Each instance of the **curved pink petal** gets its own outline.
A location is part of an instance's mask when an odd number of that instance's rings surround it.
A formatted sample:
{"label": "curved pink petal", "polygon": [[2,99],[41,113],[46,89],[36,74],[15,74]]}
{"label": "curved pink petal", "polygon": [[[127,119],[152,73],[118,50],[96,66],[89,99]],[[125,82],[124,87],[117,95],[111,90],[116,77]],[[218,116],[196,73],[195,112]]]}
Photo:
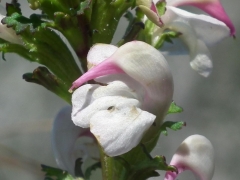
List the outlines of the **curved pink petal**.
{"label": "curved pink petal", "polygon": [[83,84],[88,81],[96,78],[102,76],[110,74],[124,73],[124,71],[115,64],[113,60],[109,59],[106,60],[95,67],[89,70],[88,72],[84,74],[79,78],[77,80],[73,82],[72,86],[69,90],[70,93],[71,91],[72,93],[73,89],[77,88]]}
{"label": "curved pink petal", "polygon": [[235,28],[232,22],[227,14],[224,9],[220,1],[218,0],[167,0],[167,4],[170,6],[177,6],[190,5],[199,8],[207,13],[213,17],[223,22],[228,26],[231,31],[230,35],[233,36],[235,36]]}

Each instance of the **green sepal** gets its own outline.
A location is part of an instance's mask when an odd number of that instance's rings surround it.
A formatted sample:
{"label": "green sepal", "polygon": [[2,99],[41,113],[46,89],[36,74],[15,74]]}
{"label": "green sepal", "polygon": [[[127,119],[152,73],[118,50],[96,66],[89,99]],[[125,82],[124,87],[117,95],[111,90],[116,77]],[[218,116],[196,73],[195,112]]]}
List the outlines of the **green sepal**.
{"label": "green sepal", "polygon": [[130,151],[123,155],[119,156],[113,158],[105,156],[105,161],[109,165],[112,167],[107,169],[109,174],[107,175],[109,179],[122,180],[145,180],[151,177],[156,177],[160,175],[159,174],[156,170],[172,171],[176,171],[176,168],[172,166],[166,165],[166,161],[164,156],[157,156],[153,158],[151,157],[150,153],[149,148],[142,144],[139,144],[138,146],[134,148]]}
{"label": "green sepal", "polygon": [[136,22],[134,15],[129,11],[127,11],[124,15],[123,17],[125,17],[129,23],[124,34],[124,36],[126,36],[132,28],[134,21]]}
{"label": "green sepal", "polygon": [[13,15],[12,14],[16,12],[16,13],[21,14],[23,13],[21,13],[20,2],[19,4],[17,0],[12,0],[12,2],[10,3],[6,3],[6,8],[7,14],[5,15],[9,16]]}
{"label": "green sepal", "polygon": [[166,160],[164,156],[157,156],[153,158],[152,157],[149,152],[147,148],[142,144],[140,144],[142,151],[145,155],[145,158],[139,163],[134,166],[131,170],[132,172],[128,177],[129,180],[131,179],[132,180],[138,179],[139,180],[143,180],[147,179],[151,177],[156,177],[160,175],[155,171],[158,170],[173,171],[177,171],[175,167],[167,165]]}
{"label": "green sepal", "polygon": [[179,122],[175,122],[167,121],[165,122],[164,122],[160,128],[160,133],[162,133],[166,136],[168,135],[167,128],[168,128],[175,131],[182,129],[183,126],[186,126],[186,123],[181,121]]}
{"label": "green sepal", "polygon": [[[174,38],[178,38],[181,34],[180,32],[172,31],[166,31],[160,32],[158,37],[156,36],[158,35],[154,34],[155,37],[153,37],[153,34],[154,33],[156,33],[157,28],[159,28],[159,27],[149,20],[146,20],[145,23],[145,27],[144,31],[141,32],[138,37],[138,40],[141,40],[151,45],[157,49],[161,48],[164,42],[166,42],[173,43],[172,39]],[[164,0],[160,1],[156,4],[156,5],[160,16],[164,15],[166,10],[166,1]],[[154,39],[154,41],[153,42],[153,38],[155,38],[158,40]]]}
{"label": "green sepal", "polygon": [[31,57],[29,51],[25,48],[24,47],[24,46],[17,44],[13,44],[1,39],[0,40],[0,52],[2,52],[2,59],[5,60],[6,60],[5,58],[5,54],[8,53],[15,53],[28,60],[32,62],[34,61]]}
{"label": "green sepal", "polygon": [[167,114],[179,113],[183,112],[183,108],[179,106],[178,107],[174,101],[173,101],[170,106],[168,111]]}
{"label": "green sepal", "polygon": [[131,31],[132,27],[136,24],[140,24],[140,22],[143,30],[145,28],[144,24],[138,16],[134,16],[130,11],[127,11],[124,16],[129,22],[128,27],[126,29],[124,37],[125,36],[130,33],[128,32]]}
{"label": "green sepal", "polygon": [[28,0],[30,8],[35,9],[33,10],[37,9],[41,10],[46,14],[47,14],[50,19],[53,19],[54,13],[57,12],[63,12],[69,14],[71,14],[71,11],[77,7],[80,2],[80,0],[67,0],[69,1],[63,0],[50,0],[52,1],[46,0]]}
{"label": "green sepal", "polygon": [[35,83],[41,85],[50,91],[54,93],[66,101],[70,104],[71,104],[71,95],[68,91],[68,87],[69,88],[61,79],[59,79],[51,73],[49,71],[46,67],[38,67],[32,72],[34,73],[26,73],[23,75],[23,79],[28,82]]}
{"label": "green sepal", "polygon": [[174,38],[178,38],[181,34],[180,32],[170,31],[166,31],[168,32],[164,32],[161,34],[159,39],[153,46],[157,49],[161,48],[162,46],[165,41],[171,43],[173,43],[172,39]]}
{"label": "green sepal", "polygon": [[166,11],[166,4],[167,4],[165,0],[161,0],[157,2],[156,5],[158,12],[160,16],[164,15]]}
{"label": "green sepal", "polygon": [[124,36],[123,39],[122,39],[117,43],[117,47],[118,45],[119,47],[124,44],[131,41],[135,40],[140,32],[140,31],[144,29],[144,24],[142,22],[138,22],[133,24],[132,25],[129,30]]}
{"label": "green sepal", "polygon": [[86,180],[90,180],[90,179],[92,172],[99,168],[101,168],[101,162],[97,162],[95,163],[86,169],[85,174],[84,172],[84,177]]}
{"label": "green sepal", "polygon": [[134,16],[130,11],[127,11],[124,16],[129,22],[128,26],[123,37],[117,44],[117,46],[120,46],[126,43],[131,41],[136,40],[140,32],[145,28],[144,23],[140,20],[138,16]]}
{"label": "green sepal", "polygon": [[124,17],[128,20],[130,24],[133,22],[134,18],[134,16],[132,12],[131,11],[127,11],[124,15]]}
{"label": "green sepal", "polygon": [[155,29],[156,25],[149,20],[146,20],[145,25],[145,27],[143,31],[142,30],[138,38],[138,39],[143,41],[151,45],[153,45],[152,40],[152,36]]}
{"label": "green sepal", "polygon": [[133,170],[132,169],[133,174],[130,175],[128,179],[131,180],[136,180],[134,179],[141,180],[145,180],[151,177],[154,177],[159,176],[156,171],[157,170],[172,171],[177,172],[177,170],[174,166],[170,166],[166,164],[166,160],[164,156],[157,156],[152,159],[146,159],[139,164],[140,165],[135,166]]}
{"label": "green sepal", "polygon": [[[92,1],[94,0],[86,0],[84,1],[79,4],[79,8],[77,10],[77,14],[80,15],[84,14],[88,11],[90,10],[91,12],[92,6]],[[90,21],[91,17],[89,17],[89,19]]]}
{"label": "green sepal", "polygon": [[45,172],[45,180],[76,180],[75,178],[70,175],[67,171],[64,171],[60,169],[44,165],[41,165],[42,171]]}
{"label": "green sepal", "polygon": [[78,158],[75,162],[75,168],[74,173],[76,177],[80,177],[83,178],[84,176],[82,169],[83,162],[82,158]]}
{"label": "green sepal", "polygon": [[150,177],[160,176],[159,175],[156,171],[157,170],[161,170],[168,171],[166,170],[175,171],[177,170],[174,167],[167,165],[164,157],[162,156],[157,156],[154,158],[151,157],[150,153],[157,143],[159,137],[160,131],[160,129],[158,133],[158,134],[149,141],[144,143],[142,142],[137,146],[135,147],[130,151],[120,156],[114,157],[109,157],[102,152],[101,154],[102,170],[103,168],[102,173],[106,172],[107,173],[103,176],[110,178],[108,179],[121,180],[144,180]]}
{"label": "green sepal", "polygon": [[4,46],[8,45],[6,44],[11,44],[5,40],[0,38],[0,52],[2,52],[2,60],[6,61],[5,54],[6,53],[2,50]]}

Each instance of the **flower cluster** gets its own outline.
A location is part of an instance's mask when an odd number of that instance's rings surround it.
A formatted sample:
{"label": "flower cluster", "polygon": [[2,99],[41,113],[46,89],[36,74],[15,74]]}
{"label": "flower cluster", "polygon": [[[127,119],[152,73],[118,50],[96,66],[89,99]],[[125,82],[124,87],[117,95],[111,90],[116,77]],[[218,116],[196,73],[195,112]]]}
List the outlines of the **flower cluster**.
{"label": "flower cluster", "polygon": [[[0,16],[1,21],[0,28],[1,52],[10,52],[14,50],[24,57],[44,65],[50,69],[50,72],[43,67],[38,68],[34,73],[25,75],[23,79],[42,85],[69,102],[69,94],[66,95],[66,87],[72,85],[68,91],[72,93],[71,106],[61,110],[55,119],[52,132],[52,142],[55,159],[59,167],[67,171],[74,176],[81,171],[76,162],[80,159],[83,163],[88,161],[95,162],[101,161],[104,173],[108,173],[112,169],[122,168],[120,173],[111,177],[120,176],[121,172],[131,179],[137,179],[138,174],[145,173],[143,179],[156,175],[155,170],[166,170],[165,180],[175,180],[180,173],[186,170],[190,170],[195,174],[197,179],[206,180],[212,180],[214,169],[214,154],[213,147],[208,139],[200,135],[193,135],[184,140],[175,153],[169,165],[167,165],[163,157],[152,158],[149,154],[154,147],[160,135],[165,127],[163,119],[168,114],[172,104],[174,87],[172,75],[166,59],[159,48],[163,44],[165,32],[172,32],[185,43],[189,50],[190,66],[201,75],[206,77],[212,72],[212,60],[208,47],[213,45],[229,36],[235,36],[235,29],[219,0],[161,0],[157,2],[150,0],[123,1],[119,0],[108,2],[100,3],[87,0],[83,2],[77,1],[71,1],[73,8],[66,8],[63,2],[57,3],[51,6],[43,0],[47,6],[57,11],[53,13],[41,3],[33,0],[28,2],[33,9],[40,9],[52,19],[48,20],[34,16],[27,19],[21,15],[17,1],[11,4],[12,12],[8,12],[8,17]],[[109,44],[113,35],[119,19],[129,7],[137,7],[138,14],[132,21],[138,20],[145,25],[145,29],[134,31],[129,30],[131,38],[120,43],[116,46]],[[62,32],[67,39],[80,60],[85,73],[72,83],[73,80],[81,74],[68,47],[56,33],[58,31]],[[177,7],[187,5],[196,7],[211,15],[193,14]],[[99,12],[105,10],[101,17],[94,8],[99,8]],[[29,34],[35,34],[37,38],[28,38]],[[109,158],[111,162],[116,167],[111,167],[108,162]],[[78,31],[82,33],[76,34],[76,40],[73,34]],[[137,157],[131,162],[133,155]],[[114,14],[111,19],[110,13]],[[150,170],[146,165],[151,166]],[[62,61],[57,61],[61,57]]]}

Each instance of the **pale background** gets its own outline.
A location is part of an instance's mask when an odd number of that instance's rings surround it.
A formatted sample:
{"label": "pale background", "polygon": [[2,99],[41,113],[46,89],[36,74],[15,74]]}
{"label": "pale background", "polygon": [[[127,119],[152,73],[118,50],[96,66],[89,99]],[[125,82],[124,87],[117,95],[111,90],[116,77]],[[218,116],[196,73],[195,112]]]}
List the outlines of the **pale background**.
{"label": "pale background", "polygon": [[[192,134],[202,134],[209,138],[215,148],[216,156],[216,168],[213,180],[237,180],[240,176],[240,124],[239,119],[240,103],[240,96],[239,92],[240,88],[240,43],[238,37],[240,37],[240,10],[240,0],[222,0],[223,5],[234,23],[237,30],[237,39],[228,38],[211,49],[214,65],[213,72],[209,78],[204,78],[200,76],[190,68],[187,56],[167,58],[173,73],[175,87],[174,100],[184,108],[184,112],[177,115],[169,115],[166,119],[176,121],[181,120],[187,122],[187,127],[180,131],[176,132],[170,131],[167,137],[162,136],[152,155],[165,155],[168,163],[179,144],[188,136]],[[43,180],[43,175],[40,170],[40,164],[44,163],[45,165],[56,166],[51,149],[50,134],[54,117],[61,107],[67,105],[66,103],[44,88],[37,85],[25,82],[22,78],[22,74],[33,71],[38,65],[27,61],[15,55],[6,55],[7,62],[0,60],[0,137],[0,180],[10,180],[14,179],[23,180]],[[186,173],[177,178],[180,180],[190,180],[194,179],[191,173]],[[27,5],[27,0],[21,0],[25,15],[31,14]],[[125,23],[122,21],[118,34],[122,34]],[[163,179],[165,173],[161,173],[161,178],[154,179]],[[2,1],[0,4],[4,7],[6,1]]]}

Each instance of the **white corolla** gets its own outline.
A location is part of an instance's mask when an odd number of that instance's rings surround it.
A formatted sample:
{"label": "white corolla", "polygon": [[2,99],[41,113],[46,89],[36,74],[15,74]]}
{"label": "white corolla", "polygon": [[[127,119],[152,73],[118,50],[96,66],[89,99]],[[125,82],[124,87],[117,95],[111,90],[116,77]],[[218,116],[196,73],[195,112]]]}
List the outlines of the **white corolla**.
{"label": "white corolla", "polygon": [[[133,148],[138,145],[144,135],[152,125],[156,126],[160,126],[172,100],[173,90],[173,85],[172,76],[167,63],[165,59],[160,52],[151,46],[143,42],[138,41],[134,41],[125,44],[118,48],[112,45],[102,44],[96,44],[90,50],[87,57],[88,62],[91,69],[74,82],[70,90],[77,88],[74,92],[72,98],[72,119],[75,124],[83,128],[89,128],[100,144],[107,155],[112,156],[120,155],[129,151]],[[92,84],[81,85],[88,81],[94,79]]]}

